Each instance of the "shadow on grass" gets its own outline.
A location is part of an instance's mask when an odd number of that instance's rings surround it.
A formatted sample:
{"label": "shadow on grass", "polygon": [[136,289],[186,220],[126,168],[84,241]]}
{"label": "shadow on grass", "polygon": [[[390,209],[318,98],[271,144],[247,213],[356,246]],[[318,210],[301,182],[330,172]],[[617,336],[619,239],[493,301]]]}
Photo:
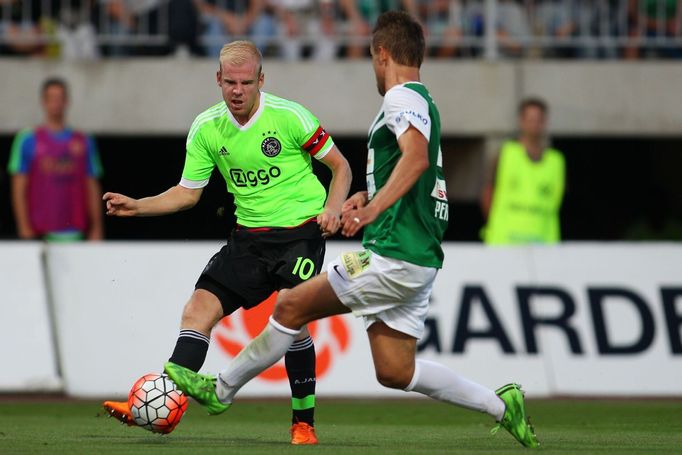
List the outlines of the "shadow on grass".
{"label": "shadow on grass", "polygon": [[[92,434],[79,436],[83,439],[106,441],[111,446],[117,445],[142,447],[145,445],[157,447],[163,446],[174,447],[188,446],[194,449],[206,447],[209,448],[222,447],[227,448],[232,446],[239,447],[276,446],[289,445],[288,441],[283,439],[249,438],[218,437],[196,436],[178,436],[170,437],[160,434],[156,435],[152,434],[146,437],[129,437],[94,435]],[[381,444],[372,444],[359,442],[345,441],[339,444],[324,442],[324,448],[346,448],[350,447],[365,448],[378,448],[382,446]]]}

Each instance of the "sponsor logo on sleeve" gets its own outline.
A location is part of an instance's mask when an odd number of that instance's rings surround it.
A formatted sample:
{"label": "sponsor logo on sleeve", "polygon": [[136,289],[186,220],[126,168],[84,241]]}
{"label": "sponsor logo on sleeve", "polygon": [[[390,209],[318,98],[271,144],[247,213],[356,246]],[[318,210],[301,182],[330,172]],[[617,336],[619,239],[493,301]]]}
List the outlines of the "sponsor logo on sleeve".
{"label": "sponsor logo on sleeve", "polygon": [[416,112],[412,110],[407,110],[399,113],[396,117],[396,123],[400,123],[404,117],[409,117],[426,126],[429,124],[429,119],[421,114]]}

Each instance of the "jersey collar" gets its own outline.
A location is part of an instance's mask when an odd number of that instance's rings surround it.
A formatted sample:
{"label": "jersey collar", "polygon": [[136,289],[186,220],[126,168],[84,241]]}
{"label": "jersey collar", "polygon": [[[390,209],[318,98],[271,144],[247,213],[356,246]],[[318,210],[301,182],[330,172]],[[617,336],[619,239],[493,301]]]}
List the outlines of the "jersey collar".
{"label": "jersey collar", "polygon": [[266,94],[265,92],[260,92],[259,106],[257,110],[247,123],[242,126],[227,108],[227,116],[234,126],[241,131],[245,131],[249,129],[259,118],[264,110]]}

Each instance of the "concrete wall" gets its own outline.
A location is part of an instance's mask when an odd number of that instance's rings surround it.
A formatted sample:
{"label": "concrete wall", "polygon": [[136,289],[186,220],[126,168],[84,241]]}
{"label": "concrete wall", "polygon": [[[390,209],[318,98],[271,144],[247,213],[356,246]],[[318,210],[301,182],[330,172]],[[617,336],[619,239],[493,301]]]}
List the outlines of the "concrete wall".
{"label": "concrete wall", "polygon": [[[682,63],[658,63],[524,62],[520,63],[446,62],[431,61],[423,67],[423,80],[430,88],[441,110],[444,135],[499,136],[513,131],[515,105],[524,95],[535,94],[547,98],[552,107],[552,131],[565,136],[632,135],[682,135]],[[194,116],[221,98],[215,83],[216,62],[206,60],[142,59],[81,63],[68,63],[34,60],[0,59],[0,133],[8,134],[39,121],[38,86],[47,75],[62,75],[72,83],[71,123],[94,133],[119,134],[185,134]],[[381,102],[369,62],[344,62],[331,64],[303,63],[290,64],[269,60],[265,65],[266,82],[265,90],[303,103],[313,111],[333,135],[364,135]]]}

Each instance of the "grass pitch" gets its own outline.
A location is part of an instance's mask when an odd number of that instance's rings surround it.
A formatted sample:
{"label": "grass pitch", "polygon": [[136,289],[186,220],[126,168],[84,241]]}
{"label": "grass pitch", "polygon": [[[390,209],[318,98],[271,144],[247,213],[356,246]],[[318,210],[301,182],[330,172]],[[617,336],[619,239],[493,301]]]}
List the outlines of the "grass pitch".
{"label": "grass pitch", "polygon": [[[223,453],[272,454],[276,452],[338,453],[351,454],[378,453],[390,454],[417,453],[499,454],[514,453],[525,450],[502,429],[495,437],[488,434],[493,422],[484,415],[425,400],[406,401],[338,400],[318,399],[317,429],[321,444],[315,447],[295,447],[288,444],[289,408],[285,400],[263,402],[239,401],[222,416],[208,417],[197,404],[192,403],[178,428],[171,435],[160,436],[138,428],[128,428],[105,416],[97,402],[49,400],[43,402],[0,399],[0,454],[51,453],[145,454],[154,453]],[[528,402],[528,409],[541,442],[540,452],[551,454],[626,454],[682,453],[682,402],[655,400],[632,401],[539,400]]]}

